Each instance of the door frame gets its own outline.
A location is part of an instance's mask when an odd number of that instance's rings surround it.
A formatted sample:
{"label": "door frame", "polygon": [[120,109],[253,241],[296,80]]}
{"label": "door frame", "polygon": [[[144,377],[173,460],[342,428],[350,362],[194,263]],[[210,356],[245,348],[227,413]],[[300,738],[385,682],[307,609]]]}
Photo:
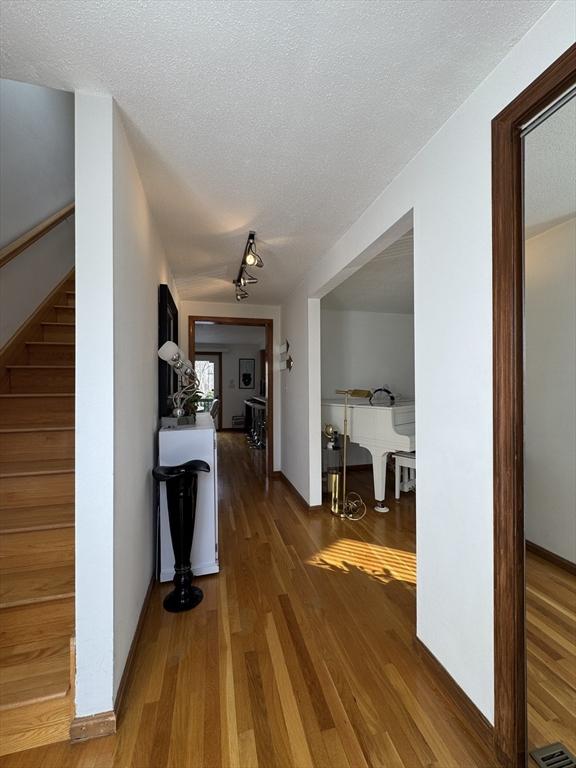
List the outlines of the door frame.
{"label": "door frame", "polygon": [[188,321],[189,354],[192,362],[194,362],[195,354],[195,322],[200,321],[208,321],[218,325],[234,325],[264,327],[266,335],[267,387],[267,451],[266,472],[269,477],[273,476],[274,466],[274,377],[273,354],[274,324],[273,319],[261,318],[202,316],[189,315]]}
{"label": "door frame", "polygon": [[207,355],[214,356],[219,358],[219,383],[217,395],[217,398],[219,402],[218,415],[218,422],[217,431],[222,429],[223,394],[222,375],[222,352],[216,351],[209,351],[203,350],[199,355],[200,359],[202,359],[202,355]]}
{"label": "door frame", "polygon": [[525,606],[524,472],[523,396],[524,376],[523,321],[524,245],[522,128],[576,83],[576,45],[573,45],[492,120],[493,307],[493,415],[494,551],[494,630],[495,746],[502,763],[513,768],[525,768],[527,756],[527,716]]}

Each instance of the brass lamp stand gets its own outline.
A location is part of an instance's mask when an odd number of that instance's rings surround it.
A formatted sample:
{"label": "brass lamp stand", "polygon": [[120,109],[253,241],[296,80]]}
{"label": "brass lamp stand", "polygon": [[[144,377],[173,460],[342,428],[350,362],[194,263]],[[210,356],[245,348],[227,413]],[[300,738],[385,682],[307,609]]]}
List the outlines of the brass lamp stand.
{"label": "brass lamp stand", "polygon": [[[366,505],[359,494],[352,491],[347,493],[347,448],[348,426],[348,401],[349,397],[356,397],[369,398],[372,394],[370,390],[348,389],[350,390],[336,390],[336,394],[342,394],[345,396],[344,413],[343,454],[342,483],[342,497],[338,500],[338,492],[337,481],[333,492],[333,498],[331,508],[332,513],[342,518],[353,520],[360,520],[366,515]],[[332,425],[327,425],[324,430],[326,435],[333,434],[335,431]],[[336,494],[336,498],[334,498],[334,490]]]}

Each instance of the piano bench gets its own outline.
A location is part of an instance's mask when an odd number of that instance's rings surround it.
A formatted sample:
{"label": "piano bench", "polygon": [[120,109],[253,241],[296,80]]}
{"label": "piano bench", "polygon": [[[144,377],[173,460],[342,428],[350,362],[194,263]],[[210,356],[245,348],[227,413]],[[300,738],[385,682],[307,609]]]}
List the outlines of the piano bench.
{"label": "piano bench", "polygon": [[416,457],[415,452],[404,452],[400,451],[392,455],[395,462],[395,499],[399,500],[401,490],[405,492],[415,489],[416,479],[415,481],[416,471]]}

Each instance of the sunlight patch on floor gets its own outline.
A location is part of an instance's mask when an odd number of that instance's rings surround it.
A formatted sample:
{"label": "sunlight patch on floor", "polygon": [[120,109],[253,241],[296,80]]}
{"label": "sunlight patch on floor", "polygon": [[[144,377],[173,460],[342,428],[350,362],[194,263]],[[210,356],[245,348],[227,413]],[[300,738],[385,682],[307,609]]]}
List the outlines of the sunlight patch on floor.
{"label": "sunlight patch on floor", "polygon": [[307,564],[333,571],[348,572],[358,570],[383,583],[387,583],[395,580],[416,584],[416,557],[413,553],[366,542],[342,538],[318,552],[308,560]]}

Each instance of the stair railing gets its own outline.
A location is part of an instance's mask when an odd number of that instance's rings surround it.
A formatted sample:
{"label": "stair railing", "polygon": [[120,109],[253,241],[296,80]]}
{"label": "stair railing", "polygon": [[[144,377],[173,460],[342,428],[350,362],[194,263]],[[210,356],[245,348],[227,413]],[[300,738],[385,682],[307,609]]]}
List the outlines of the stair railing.
{"label": "stair railing", "polygon": [[63,221],[67,219],[74,214],[76,204],[72,202],[45,219],[33,228],[10,243],[0,249],[0,269],[10,262],[12,259],[30,246]]}

